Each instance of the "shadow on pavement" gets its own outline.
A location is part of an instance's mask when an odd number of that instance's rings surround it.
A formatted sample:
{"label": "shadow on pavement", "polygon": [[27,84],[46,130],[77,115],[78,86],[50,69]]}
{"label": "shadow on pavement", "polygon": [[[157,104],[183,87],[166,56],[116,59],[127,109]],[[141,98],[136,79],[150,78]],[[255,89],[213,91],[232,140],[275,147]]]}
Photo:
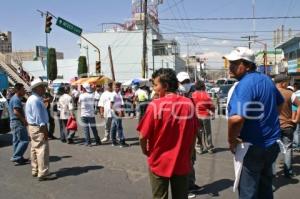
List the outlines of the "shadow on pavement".
{"label": "shadow on pavement", "polygon": [[12,144],[12,134],[8,133],[6,134],[0,134],[0,148],[3,147],[11,146]]}
{"label": "shadow on pavement", "polygon": [[132,145],[130,146],[139,145],[140,144],[139,139],[139,137],[133,137],[131,138],[126,138],[126,142],[132,142],[128,144]]}
{"label": "shadow on pavement", "polygon": [[[290,184],[298,184],[299,182],[299,180],[295,178],[287,178],[284,176],[284,172],[282,167],[279,172],[277,172],[276,176],[273,180],[273,184],[274,192],[276,191],[282,187],[286,186]],[[295,175],[295,177],[300,175],[300,166],[296,166],[294,165],[293,167],[293,171]],[[298,162],[300,157],[298,155]],[[294,161],[296,162],[295,158]]]}
{"label": "shadow on pavement", "polygon": [[209,194],[210,196],[215,197],[219,196],[219,192],[223,191],[224,190],[228,189],[228,188],[233,186],[233,183],[234,181],[230,179],[223,179],[216,181],[211,183],[211,184],[204,185],[201,190],[193,192],[195,193],[193,194],[200,195],[205,194]]}
{"label": "shadow on pavement", "polygon": [[218,148],[214,148],[214,153],[218,153],[222,152],[229,151],[229,148],[224,148],[216,147]]}
{"label": "shadow on pavement", "polygon": [[57,162],[65,158],[70,158],[73,156],[50,156],[49,159],[50,162]]}
{"label": "shadow on pavement", "polygon": [[101,166],[87,166],[83,167],[77,167],[63,168],[59,170],[56,172],[54,172],[58,178],[60,178],[70,176],[77,176],[82,174],[87,173],[90,171],[103,169],[105,167]]}

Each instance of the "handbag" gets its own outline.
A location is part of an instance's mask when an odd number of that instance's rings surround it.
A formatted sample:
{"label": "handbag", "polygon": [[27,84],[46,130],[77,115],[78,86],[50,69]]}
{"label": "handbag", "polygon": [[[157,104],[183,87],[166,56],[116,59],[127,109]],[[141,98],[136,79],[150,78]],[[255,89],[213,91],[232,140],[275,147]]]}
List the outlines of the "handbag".
{"label": "handbag", "polygon": [[68,130],[77,131],[78,128],[76,120],[74,116],[73,116],[69,117],[69,118],[67,122],[66,129]]}

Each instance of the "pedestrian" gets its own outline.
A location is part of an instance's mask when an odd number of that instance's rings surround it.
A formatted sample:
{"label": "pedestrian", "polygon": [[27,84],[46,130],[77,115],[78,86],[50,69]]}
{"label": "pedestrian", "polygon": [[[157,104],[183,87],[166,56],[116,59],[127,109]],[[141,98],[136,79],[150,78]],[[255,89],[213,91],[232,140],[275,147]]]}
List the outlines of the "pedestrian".
{"label": "pedestrian", "polygon": [[28,129],[31,140],[31,155],[32,177],[38,177],[38,181],[51,180],[56,179],[56,176],[52,174],[49,174],[49,153],[48,132],[47,125],[49,121],[48,114],[45,106],[43,102],[43,97],[46,91],[47,83],[42,81],[40,78],[36,78],[31,84],[32,95],[28,99],[26,103],[26,108],[25,108],[27,123],[28,121]]}
{"label": "pedestrian", "polygon": [[96,127],[95,113],[94,106],[94,96],[93,92],[89,83],[85,83],[81,86],[83,87],[83,92],[80,96],[78,102],[80,105],[81,120],[83,125],[83,128],[85,136],[85,145],[87,146],[91,146],[91,142],[89,130],[91,127],[92,132],[94,136],[95,142],[96,145],[100,145],[102,144]]}
{"label": "pedestrian", "polygon": [[28,124],[26,120],[23,106],[21,101],[21,97],[22,99],[26,93],[25,89],[23,84],[19,83],[16,83],[14,87],[15,91],[14,95],[11,99],[9,103],[9,104],[10,126],[13,137],[13,155],[11,159],[11,161],[16,163],[16,164],[20,165],[28,163],[29,159],[24,158],[23,156],[27,149],[29,143],[29,139],[27,129]]}
{"label": "pedestrian", "polygon": [[[191,81],[189,74],[187,72],[181,71],[183,72],[179,72],[176,77],[177,77],[179,83],[178,90],[177,89],[178,94],[186,97],[192,100],[192,95],[195,90],[195,86]],[[192,155],[192,160],[191,158],[192,164],[192,169],[190,174],[189,175],[189,198],[192,198],[196,196],[193,192],[198,190],[200,188],[196,183],[195,169],[194,166],[196,159],[196,152],[194,148]]]}
{"label": "pedestrian", "polygon": [[196,151],[202,154],[207,150],[209,154],[214,152],[214,147],[212,141],[212,137],[211,120],[214,116],[215,111],[215,107],[212,100],[209,95],[206,91],[205,82],[200,80],[195,83],[195,87],[196,91],[192,94],[192,99],[196,107],[196,109],[197,117],[199,121],[200,127],[197,134],[197,144],[196,148],[199,149]]}
{"label": "pedestrian", "polygon": [[252,50],[245,47],[238,47],[229,54],[223,57],[229,61],[229,75],[239,81],[234,90],[228,104],[228,142],[231,153],[235,153],[240,142],[249,143],[249,147],[243,159],[242,168],[238,186],[239,194],[239,199],[250,199],[254,198],[269,199],[273,198],[272,183],[272,165],[275,161],[279,152],[279,148],[277,141],[280,137],[280,129],[279,116],[278,108],[283,104],[284,100],[272,81],[271,78],[261,73],[256,72],[255,56]]}
{"label": "pedestrian", "polygon": [[99,113],[98,112],[98,104],[101,96],[103,92],[103,91],[102,87],[98,86],[97,86],[95,91],[94,94],[94,104],[95,114]]}
{"label": "pedestrian", "polygon": [[[124,110],[124,103],[123,98],[120,91],[121,91],[121,83],[118,82],[114,84],[114,90],[111,103],[112,115],[111,135],[112,141],[112,146],[128,147],[129,146],[125,141],[125,137],[123,129],[122,121],[122,117],[126,116],[125,115]],[[118,133],[119,143],[117,141],[116,137],[116,133]]]}
{"label": "pedestrian", "polygon": [[110,135],[112,120],[112,114],[111,103],[113,99],[113,83],[108,83],[106,86],[106,91],[104,91],[99,100],[98,106],[99,108],[100,114],[100,118],[104,118],[105,122],[105,131],[104,138],[100,141],[104,142],[108,142],[110,139]]}
{"label": "pedestrian", "polygon": [[49,139],[58,139],[54,136],[55,128],[55,123],[53,115],[52,117],[51,108],[51,103],[52,103],[54,98],[53,97],[50,92],[50,89],[48,88],[44,96],[44,103],[46,107],[49,119],[48,136]]}
{"label": "pedestrian", "polygon": [[[294,132],[296,128],[296,124],[299,122],[300,114],[300,102],[297,97],[292,91],[287,89],[290,79],[287,75],[283,74],[279,74],[281,75],[277,75],[274,79],[277,88],[283,97],[284,98],[284,102],[280,110],[279,121],[280,119],[281,136],[281,140],[286,147],[287,147],[287,150],[285,154],[284,152],[284,173],[285,177],[290,178],[292,178],[294,175],[292,166],[293,154],[292,146],[293,142],[293,138]],[[298,107],[295,119],[292,118],[292,105],[296,105]]]}
{"label": "pedestrian", "polygon": [[131,87],[128,87],[125,93],[124,99],[125,103],[125,108],[126,112],[128,115],[128,117],[131,117],[131,114],[133,114],[132,118],[135,118],[136,116],[135,106],[134,101],[134,97],[135,93],[133,91]]}
{"label": "pedestrian", "polygon": [[[293,144],[294,150],[299,152],[300,150],[300,123],[297,123],[296,130],[294,132],[294,137]],[[294,85],[294,91],[296,92],[294,92],[298,99],[299,101],[300,97],[300,82],[295,82]],[[297,113],[297,109],[298,107],[294,105],[292,105],[293,116],[291,117],[294,119],[296,119]]]}
{"label": "pedestrian", "polygon": [[78,91],[76,86],[73,86],[71,93],[71,95],[73,99],[74,106],[74,110],[77,110],[79,97],[80,96],[80,92]]}
{"label": "pedestrian", "polygon": [[146,86],[143,86],[138,83],[136,85],[138,88],[135,93],[134,96],[135,94],[134,100],[137,105],[139,112],[139,122],[143,116],[144,115],[147,108],[149,98],[149,94],[146,89]]}
{"label": "pedestrian", "polygon": [[69,144],[73,143],[73,140],[75,133],[74,131],[70,131],[66,129],[68,119],[72,116],[74,116],[73,112],[73,103],[72,98],[70,95],[70,89],[69,87],[65,87],[64,90],[64,94],[60,96],[59,100],[58,101],[58,109],[60,110],[60,114],[59,119],[61,123],[60,136],[61,141],[65,143],[66,142]]}
{"label": "pedestrian", "polygon": [[149,104],[145,114],[137,128],[140,133],[140,142],[142,151],[148,158],[149,174],[153,197],[154,198],[168,199],[169,182],[171,185],[172,199],[184,199],[188,198],[189,176],[192,166],[191,161],[191,157],[194,150],[196,135],[198,127],[198,122],[195,113],[195,108],[191,100],[185,97],[176,94],[178,87],[178,81],[174,70],[166,68],[161,68],[153,73],[152,77],[154,80],[153,88],[160,98],[155,99]]}

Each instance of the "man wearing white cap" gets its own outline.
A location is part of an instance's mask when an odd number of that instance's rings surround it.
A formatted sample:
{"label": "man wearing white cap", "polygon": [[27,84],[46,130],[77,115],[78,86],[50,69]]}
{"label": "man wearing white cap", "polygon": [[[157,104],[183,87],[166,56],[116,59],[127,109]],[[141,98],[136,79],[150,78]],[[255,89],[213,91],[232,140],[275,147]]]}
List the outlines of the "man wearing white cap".
{"label": "man wearing white cap", "polygon": [[275,85],[269,77],[261,73],[256,72],[255,57],[253,51],[247,48],[242,47],[238,47],[225,57],[229,62],[229,72],[231,77],[235,78],[239,81],[234,90],[228,104],[228,139],[229,147],[232,153],[236,153],[237,146],[240,142],[249,143],[250,146],[246,152],[244,158],[238,187],[240,199],[261,198],[273,199],[272,182],[272,165],[276,158],[279,152],[279,148],[277,141],[280,137],[280,126],[278,114],[278,110],[284,101],[283,97],[276,88]]}
{"label": "man wearing white cap", "polygon": [[80,104],[80,106],[81,120],[83,124],[83,128],[85,136],[85,145],[87,146],[91,146],[91,142],[89,130],[89,126],[91,129],[95,139],[96,145],[101,145],[101,141],[97,131],[96,124],[95,116],[94,99],[94,95],[91,87],[89,83],[85,83],[82,85],[83,89],[83,93],[80,95],[78,103]]}
{"label": "man wearing white cap", "polygon": [[51,180],[57,177],[53,175],[49,175],[49,151],[48,136],[48,132],[47,125],[49,121],[47,110],[43,102],[42,96],[46,93],[46,87],[47,83],[42,81],[40,78],[35,78],[31,83],[32,95],[28,99],[26,103],[25,114],[26,112],[26,117],[28,124],[28,128],[29,134],[31,138],[31,155],[32,177],[38,177],[38,181]]}

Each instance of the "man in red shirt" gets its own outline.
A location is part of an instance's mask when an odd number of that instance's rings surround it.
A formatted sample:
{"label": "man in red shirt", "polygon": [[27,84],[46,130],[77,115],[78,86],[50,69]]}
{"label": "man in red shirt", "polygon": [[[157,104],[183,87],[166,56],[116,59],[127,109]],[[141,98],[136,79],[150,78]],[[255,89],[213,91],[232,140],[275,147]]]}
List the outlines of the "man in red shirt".
{"label": "man in red shirt", "polygon": [[[205,90],[205,83],[202,81],[198,81],[195,83],[195,87],[196,91],[192,94],[192,99],[196,107],[196,113],[199,120],[200,126],[197,136],[198,138],[197,144],[197,148],[199,148],[200,149],[196,151],[201,154],[205,151],[207,150],[209,153],[213,153],[214,145],[213,147],[212,140],[211,123],[211,119],[214,115],[215,109],[215,107],[212,100],[209,95]],[[206,149],[204,149],[205,146]]]}
{"label": "man in red shirt", "polygon": [[167,199],[169,182],[171,183],[172,198],[184,199],[188,197],[188,176],[191,170],[191,157],[194,147],[198,124],[195,114],[194,105],[191,100],[185,97],[177,95],[176,91],[178,87],[178,82],[174,70],[162,68],[154,72],[152,76],[154,80],[153,90],[159,95],[159,98],[154,100],[150,103],[144,116],[136,129],[140,132],[140,140],[142,151],[148,158],[150,180],[152,188],[153,198],[158,198]]}

